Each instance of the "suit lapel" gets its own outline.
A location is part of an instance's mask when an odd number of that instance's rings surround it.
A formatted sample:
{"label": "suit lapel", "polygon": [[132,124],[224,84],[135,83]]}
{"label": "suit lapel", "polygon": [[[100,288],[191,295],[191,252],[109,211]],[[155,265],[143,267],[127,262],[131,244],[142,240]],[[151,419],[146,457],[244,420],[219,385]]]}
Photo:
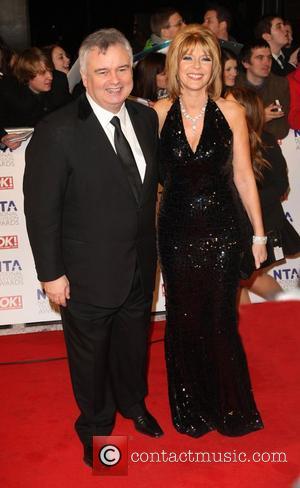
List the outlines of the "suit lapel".
{"label": "suit lapel", "polygon": [[122,165],[111,144],[105,132],[93,111],[85,95],[83,95],[78,102],[78,112],[79,124],[78,139],[82,147],[86,148],[86,156],[90,164],[94,167],[105,168],[105,165],[112,171],[119,182],[121,184],[126,188],[135,202],[136,202],[131,187],[125,174]]}
{"label": "suit lapel", "polygon": [[131,101],[126,101],[126,108],[130,117],[135,133],[143,153],[145,159],[146,167],[145,175],[143,183],[143,187],[141,201],[143,201],[143,198],[146,192],[151,179],[153,164],[153,147],[151,147],[151,141],[153,141],[152,135],[147,132],[147,124],[144,123],[141,114],[134,105],[129,102]]}
{"label": "suit lapel", "polygon": [[[89,150],[93,163],[98,165],[101,158],[108,159],[108,165],[113,165],[115,173],[122,184],[126,186],[132,197],[136,201],[127,178],[124,178],[124,171],[116,154],[106,134],[94,113],[84,93],[78,101],[78,117],[82,122],[78,137],[82,140],[82,144],[89,145]],[[153,163],[155,156],[153,153],[153,142],[155,138],[152,134],[149,134],[149,127],[143,120],[142,114],[134,104],[126,101],[126,107],[129,115],[137,138],[144,156],[146,164],[146,169],[143,184],[141,200],[140,205],[143,201],[152,179]]]}

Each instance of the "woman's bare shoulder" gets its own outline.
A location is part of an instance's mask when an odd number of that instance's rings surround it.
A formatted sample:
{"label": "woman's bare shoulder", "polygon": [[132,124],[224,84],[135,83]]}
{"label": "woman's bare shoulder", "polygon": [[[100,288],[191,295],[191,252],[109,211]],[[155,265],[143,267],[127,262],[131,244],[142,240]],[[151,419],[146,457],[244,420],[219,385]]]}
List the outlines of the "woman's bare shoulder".
{"label": "woman's bare shoulder", "polygon": [[166,99],[162,99],[157,101],[153,107],[156,112],[157,112],[159,120],[160,129],[160,131],[162,127],[166,118],[167,114],[171,107],[173,103],[171,99],[167,98]]}
{"label": "woman's bare shoulder", "polygon": [[172,100],[168,98],[158,100],[154,105],[154,108],[157,112],[159,114],[167,113],[169,110],[172,104]]}
{"label": "woman's bare shoulder", "polygon": [[233,97],[229,99],[220,97],[216,102],[216,103],[228,122],[230,126],[236,122],[244,120],[245,116],[245,111],[244,109]]}

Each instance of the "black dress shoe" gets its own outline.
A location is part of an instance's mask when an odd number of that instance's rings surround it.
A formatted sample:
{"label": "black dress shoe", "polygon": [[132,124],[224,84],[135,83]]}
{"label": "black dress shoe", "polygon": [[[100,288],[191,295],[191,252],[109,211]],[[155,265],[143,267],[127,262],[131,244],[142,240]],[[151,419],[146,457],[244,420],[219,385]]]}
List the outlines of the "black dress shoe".
{"label": "black dress shoe", "polygon": [[93,447],[90,445],[84,445],[84,453],[83,460],[84,462],[87,466],[92,467],[93,465]]}
{"label": "black dress shoe", "polygon": [[159,437],[163,435],[163,432],[161,428],[155,418],[146,410],[144,411],[146,412],[134,418],[133,417],[134,425],[137,431],[143,434],[158,438]]}

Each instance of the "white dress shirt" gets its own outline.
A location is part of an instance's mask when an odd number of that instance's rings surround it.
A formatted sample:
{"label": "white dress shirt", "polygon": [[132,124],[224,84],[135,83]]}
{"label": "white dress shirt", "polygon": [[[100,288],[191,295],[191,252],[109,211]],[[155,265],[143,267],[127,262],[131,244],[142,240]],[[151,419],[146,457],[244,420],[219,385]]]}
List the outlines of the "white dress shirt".
{"label": "white dress shirt", "polygon": [[280,58],[281,55],[284,60],[285,58],[285,57],[282,51],[280,49],[280,52],[278,54],[272,53],[272,56],[275,60],[280,66],[283,70],[284,68],[283,64]]}
{"label": "white dress shirt", "polygon": [[135,133],[128,113],[124,102],[118,114],[112,113],[103,108],[94,101],[90,95],[86,91],[86,96],[91,106],[94,113],[106,134],[116,153],[114,142],[114,134],[115,128],[110,122],[114,115],[115,116],[119,117],[121,125],[122,130],[130,146],[134,156],[141,178],[143,183],[146,169],[146,164],[144,156],[138,141]]}

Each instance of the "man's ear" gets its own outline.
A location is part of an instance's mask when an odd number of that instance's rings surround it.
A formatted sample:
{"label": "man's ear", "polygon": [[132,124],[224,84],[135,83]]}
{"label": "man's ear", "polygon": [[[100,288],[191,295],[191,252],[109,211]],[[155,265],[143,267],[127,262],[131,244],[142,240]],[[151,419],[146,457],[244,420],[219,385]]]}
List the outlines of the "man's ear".
{"label": "man's ear", "polygon": [[222,29],[228,30],[227,21],[225,20],[223,20],[219,22],[219,30],[224,30]]}
{"label": "man's ear", "polygon": [[250,66],[250,63],[246,61],[242,61],[242,63],[243,67],[247,70]]}
{"label": "man's ear", "polygon": [[263,38],[266,42],[270,43],[268,42],[270,41],[272,37],[271,34],[267,33],[263,33],[262,36],[262,40]]}

